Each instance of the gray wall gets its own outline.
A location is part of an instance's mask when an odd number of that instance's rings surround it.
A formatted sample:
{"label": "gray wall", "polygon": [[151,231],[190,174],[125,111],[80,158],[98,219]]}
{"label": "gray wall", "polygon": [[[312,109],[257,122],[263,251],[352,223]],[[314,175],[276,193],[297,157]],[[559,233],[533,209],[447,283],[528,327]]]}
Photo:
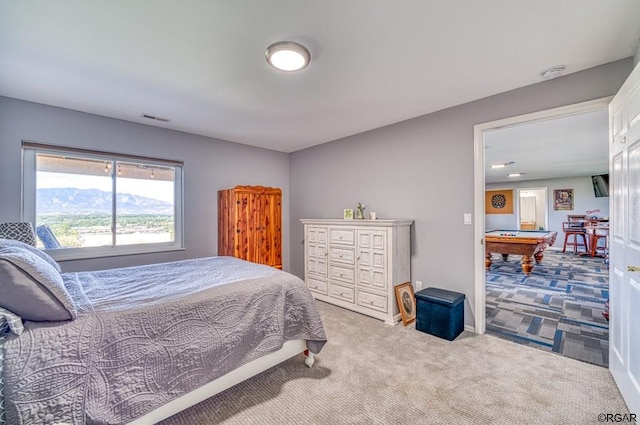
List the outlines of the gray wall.
{"label": "gray wall", "polygon": [[291,271],[303,277],[303,228],[299,218],[339,218],[344,208],[354,207],[357,202],[366,203],[368,211],[376,211],[380,218],[408,218],[416,220],[412,231],[412,281],[421,280],[427,286],[436,286],[466,293],[465,324],[474,325],[474,259],[473,226],[463,226],[463,213],[474,211],[474,154],[473,125],[607,96],[615,94],[632,69],[632,57],[627,59],[483,99],[328,143],[291,154]]}
{"label": "gray wall", "polygon": [[171,159],[184,160],[184,251],[61,262],[64,271],[100,269],[217,255],[217,190],[240,185],[260,185],[278,187],[283,190],[283,263],[286,270],[289,266],[289,158],[286,154],[155,127],[8,98],[0,96],[0,221],[19,221],[21,216],[21,139],[53,144]]}
{"label": "gray wall", "polygon": [[[577,215],[581,214],[602,217],[609,217],[609,197],[596,198],[594,193],[591,176],[569,178],[525,181],[520,182],[487,184],[486,189],[491,190],[514,189],[514,203],[517,193],[515,188],[544,187],[548,189],[547,203],[549,210],[549,230],[558,232],[558,239],[555,246],[562,246],[564,236],[562,230],[562,222],[567,221],[567,214]],[[514,206],[514,214],[486,214],[485,219],[485,229],[517,229],[517,217]],[[553,191],[560,189],[574,189],[574,211],[554,211],[553,206]]]}
{"label": "gray wall", "polygon": [[184,133],[1,97],[0,104],[0,221],[16,221],[20,219],[20,141],[25,139],[55,144],[181,160],[185,160],[185,251],[64,262],[63,269],[67,271],[109,268],[214,255],[217,251],[216,190],[242,184],[257,184],[283,188],[283,260],[285,269],[303,277],[303,229],[299,218],[340,218],[344,208],[355,208],[357,201],[367,204],[367,212],[376,211],[380,218],[410,218],[416,220],[412,230],[412,281],[421,280],[427,285],[452,289],[467,294],[466,324],[474,324],[474,317],[468,306],[473,304],[473,227],[462,225],[463,212],[473,212],[473,125],[615,94],[632,69],[632,57],[624,60],[487,98],[293,153],[289,155]]}

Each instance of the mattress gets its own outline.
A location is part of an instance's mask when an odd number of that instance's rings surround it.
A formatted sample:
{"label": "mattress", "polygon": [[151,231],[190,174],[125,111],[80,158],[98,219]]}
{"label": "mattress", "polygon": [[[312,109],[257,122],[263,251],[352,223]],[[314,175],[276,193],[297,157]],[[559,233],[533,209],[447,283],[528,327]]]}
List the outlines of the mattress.
{"label": "mattress", "polygon": [[319,353],[326,340],[321,320],[312,297],[300,279],[286,272],[229,257],[209,258],[93,272],[63,273],[63,280],[78,309],[78,319],[66,322],[26,322],[22,336],[9,334],[4,344],[5,409],[7,423],[123,424],[130,421],[257,358],[280,349],[286,340],[304,339],[312,352]]}

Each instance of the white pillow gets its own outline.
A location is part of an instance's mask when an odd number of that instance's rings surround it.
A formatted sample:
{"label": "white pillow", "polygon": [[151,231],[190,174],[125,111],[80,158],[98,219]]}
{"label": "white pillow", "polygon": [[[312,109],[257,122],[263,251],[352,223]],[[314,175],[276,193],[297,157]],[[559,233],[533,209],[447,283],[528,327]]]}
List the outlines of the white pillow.
{"label": "white pillow", "polygon": [[61,272],[61,268],[59,264],[50,256],[47,253],[40,249],[30,245],[17,240],[5,239],[0,239],[0,249],[7,247],[17,247],[25,249],[34,254],[38,256],[47,262],[59,272]]}
{"label": "white pillow", "polygon": [[77,317],[76,307],[70,295],[64,285],[60,273],[52,266],[39,256],[25,249],[13,246],[0,249],[0,301],[0,306],[20,316],[23,320],[40,321],[58,321],[71,320]]}

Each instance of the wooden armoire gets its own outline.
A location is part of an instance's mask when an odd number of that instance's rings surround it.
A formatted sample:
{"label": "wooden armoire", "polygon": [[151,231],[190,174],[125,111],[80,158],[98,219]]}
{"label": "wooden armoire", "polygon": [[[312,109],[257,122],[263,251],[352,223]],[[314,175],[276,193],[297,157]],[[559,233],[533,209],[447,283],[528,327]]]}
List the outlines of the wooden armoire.
{"label": "wooden armoire", "polygon": [[281,204],[282,194],[281,189],[261,186],[237,186],[233,188],[218,191],[218,255],[225,256],[232,256],[256,263],[268,265],[282,270],[281,237]]}

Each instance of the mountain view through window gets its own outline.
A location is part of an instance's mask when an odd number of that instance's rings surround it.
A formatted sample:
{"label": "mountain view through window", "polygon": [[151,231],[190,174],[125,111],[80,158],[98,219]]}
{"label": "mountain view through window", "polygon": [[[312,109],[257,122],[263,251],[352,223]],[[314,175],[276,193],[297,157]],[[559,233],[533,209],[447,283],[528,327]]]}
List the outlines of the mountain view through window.
{"label": "mountain view through window", "polygon": [[173,167],[113,160],[107,161],[48,154],[38,154],[36,158],[36,202],[35,221],[40,243],[46,248],[69,248],[126,245],[170,242],[175,240],[175,191],[174,179],[175,171]]}

